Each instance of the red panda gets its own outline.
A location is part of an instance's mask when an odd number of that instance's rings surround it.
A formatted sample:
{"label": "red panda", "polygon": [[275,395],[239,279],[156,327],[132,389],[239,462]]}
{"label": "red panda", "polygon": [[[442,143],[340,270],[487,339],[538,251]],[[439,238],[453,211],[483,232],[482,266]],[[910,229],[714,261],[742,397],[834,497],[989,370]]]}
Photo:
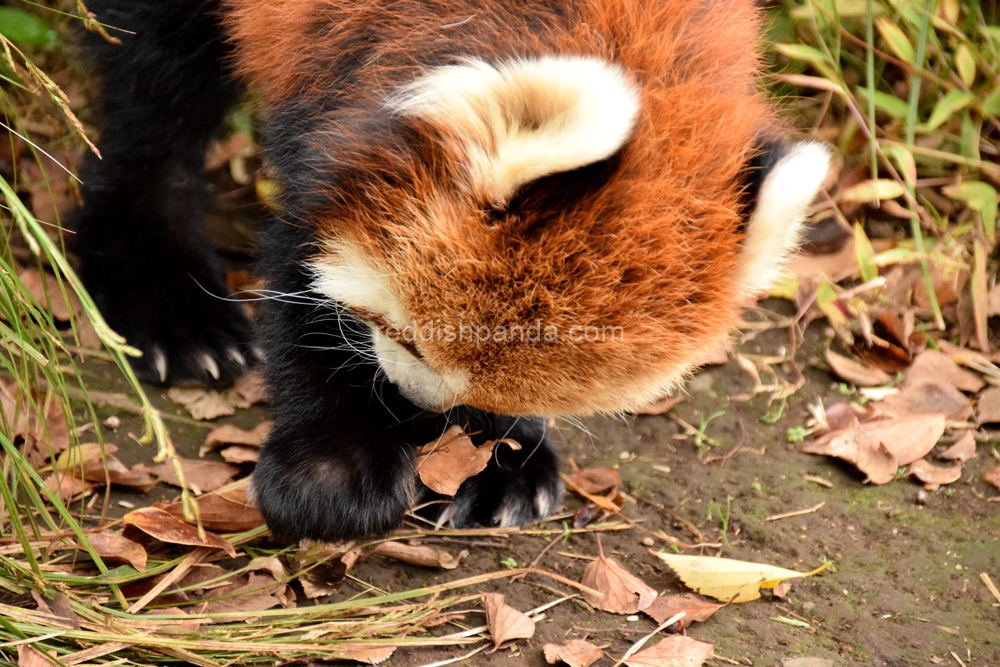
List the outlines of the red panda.
{"label": "red panda", "polygon": [[[625,411],[664,395],[737,324],[740,308],[774,281],[826,172],[829,152],[818,143],[785,141],[772,105],[759,88],[761,19],[751,0],[493,0],[477,3],[434,0],[248,0],[120,3],[104,0],[103,21],[135,31],[122,48],[95,44],[106,110],[101,139],[112,159],[85,169],[84,206],[78,217],[85,277],[114,323],[147,354],[146,374],[156,380],[226,382],[240,371],[252,349],[246,322],[205,293],[224,294],[197,220],[205,211],[199,155],[215,131],[234,92],[230,71],[260,108],[262,144],[282,189],[280,217],[262,245],[262,266],[275,297],[267,302],[258,339],[274,400],[276,425],[255,473],[256,500],[279,538],[343,539],[390,530],[421,491],[413,482],[414,449],[454,422],[476,431],[480,441],[509,435],[527,445],[464,485],[444,518],[458,524],[518,524],[541,518],[558,505],[561,487],[541,417]],[[126,254],[144,259],[131,267],[129,294],[112,284],[98,258]],[[166,312],[208,314],[208,324],[185,320],[179,335],[148,326]],[[150,286],[145,270],[168,266],[166,288]]]}

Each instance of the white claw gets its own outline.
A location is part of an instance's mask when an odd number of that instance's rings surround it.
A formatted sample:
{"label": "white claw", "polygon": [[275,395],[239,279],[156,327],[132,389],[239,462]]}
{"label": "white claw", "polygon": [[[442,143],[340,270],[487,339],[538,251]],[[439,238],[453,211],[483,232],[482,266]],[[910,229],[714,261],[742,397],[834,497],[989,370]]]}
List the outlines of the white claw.
{"label": "white claw", "polygon": [[231,348],[227,350],[227,355],[236,363],[241,366],[246,366],[247,364],[245,357],[235,348]]}
{"label": "white claw", "polygon": [[258,361],[263,362],[267,359],[263,349],[257,345],[252,345],[250,349],[253,355]]}
{"label": "white claw", "polygon": [[167,379],[168,365],[167,358],[164,352],[159,347],[155,347],[152,354],[154,367],[157,373],[160,383],[165,383]]}
{"label": "white claw", "polygon": [[214,358],[210,355],[206,353],[199,354],[198,360],[200,364],[214,379],[218,380],[220,377],[220,373],[218,365]]}
{"label": "white claw", "polygon": [[435,529],[438,530],[451,521],[457,512],[454,504],[449,504],[440,514],[435,524]]}

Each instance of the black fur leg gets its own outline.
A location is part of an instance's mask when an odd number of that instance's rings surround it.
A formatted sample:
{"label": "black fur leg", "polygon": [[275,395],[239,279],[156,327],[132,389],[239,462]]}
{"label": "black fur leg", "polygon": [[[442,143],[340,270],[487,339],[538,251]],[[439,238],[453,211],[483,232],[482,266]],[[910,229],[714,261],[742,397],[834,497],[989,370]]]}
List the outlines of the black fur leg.
{"label": "black fur leg", "polygon": [[283,295],[262,304],[260,340],[265,352],[265,364],[275,425],[256,466],[253,482],[255,499],[275,538],[285,543],[307,538],[334,542],[385,533],[399,526],[414,499],[414,449],[433,439],[439,419],[425,415],[401,396],[395,386],[378,378],[379,368],[363,351],[371,345],[370,330],[333,304],[328,304],[309,290],[310,278],[303,267],[304,253],[312,251],[307,229],[280,221],[266,234],[263,270],[272,290]]}
{"label": "black fur leg", "polygon": [[211,203],[204,176],[204,154],[236,92],[222,64],[228,50],[212,15],[216,3],[194,0],[163,3],[139,3],[122,0],[98,0],[89,4],[103,22],[135,33],[119,33],[123,43],[115,46],[92,34],[83,40],[100,76],[102,110],[99,146],[103,159],[91,156],[82,171],[84,207],[75,213],[76,247],[82,262],[82,278],[111,326],[144,354],[134,365],[144,379],[175,384],[189,382],[226,385],[245,370],[250,341],[250,324],[237,304],[228,302],[222,272],[202,223]]}
{"label": "black fur leg", "polygon": [[452,525],[458,527],[491,526],[521,526],[536,522],[555,512],[561,505],[564,491],[558,469],[558,459],[550,444],[545,423],[542,419],[502,417],[465,408],[452,410],[449,416],[451,422],[461,425],[470,433],[476,433],[473,438],[477,445],[488,440],[509,438],[521,444],[521,449],[515,451],[505,444],[496,444],[491,462],[484,471],[465,481],[442,516]]}

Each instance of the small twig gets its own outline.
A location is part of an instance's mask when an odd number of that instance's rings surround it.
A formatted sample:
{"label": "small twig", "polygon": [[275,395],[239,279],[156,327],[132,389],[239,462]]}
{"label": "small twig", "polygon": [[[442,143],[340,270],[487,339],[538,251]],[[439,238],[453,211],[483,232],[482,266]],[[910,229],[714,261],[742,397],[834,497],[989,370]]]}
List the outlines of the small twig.
{"label": "small twig", "polygon": [[740,428],[741,434],[737,443],[728,451],[721,455],[714,455],[708,456],[701,460],[702,465],[706,465],[718,461],[720,468],[724,466],[728,460],[741,450],[744,444],[746,437],[746,430],[742,419],[738,419],[737,422]]}
{"label": "small twig", "polygon": [[811,482],[827,488],[833,488],[834,484],[825,479],[821,477],[810,475],[804,475],[804,481]]}
{"label": "small twig", "polygon": [[[530,568],[536,568],[545,554],[561,540],[561,535],[560,538],[553,538],[533,560],[528,566]],[[511,582],[517,581],[525,576],[525,574],[520,574],[511,578]]]}
{"label": "small twig", "polygon": [[198,547],[187,555],[178,565],[142,597],[128,608],[128,613],[135,614],[157,597],[167,588],[182,578],[195,565],[210,553],[211,549],[204,547]]}
{"label": "small twig", "polygon": [[672,519],[683,525],[698,541],[704,543],[709,541],[694,524],[680,516],[670,509],[659,503],[633,491],[632,494],[635,498],[657,509]]}
{"label": "small twig", "polygon": [[993,582],[990,577],[985,571],[980,574],[980,578],[983,582],[987,588],[997,601],[1000,602],[1000,591],[997,587]]}
{"label": "small twig", "polygon": [[954,651],[951,651],[950,654],[956,661],[960,666],[961,667],[966,667],[966,665],[958,656]]}
{"label": "small twig", "polygon": [[813,513],[825,505],[825,501],[812,507],[774,515],[766,517],[765,521],[774,521]]}

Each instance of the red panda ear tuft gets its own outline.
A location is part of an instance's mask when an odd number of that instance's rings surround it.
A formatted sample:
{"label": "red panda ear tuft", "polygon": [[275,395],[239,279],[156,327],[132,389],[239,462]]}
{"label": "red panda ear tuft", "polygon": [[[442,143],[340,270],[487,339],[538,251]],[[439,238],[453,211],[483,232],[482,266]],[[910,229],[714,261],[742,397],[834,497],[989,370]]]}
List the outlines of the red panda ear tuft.
{"label": "red panda ear tuft", "polygon": [[816,196],[829,169],[830,150],[818,142],[796,142],[782,147],[782,155],[764,175],[757,197],[756,205],[748,224],[740,261],[739,283],[748,297],[769,289],[777,282],[788,257],[795,249],[799,242],[808,206]]}
{"label": "red panda ear tuft", "polygon": [[549,174],[573,170],[604,159],[618,151],[631,135],[639,107],[639,90],[620,67],[594,57],[546,56],[537,58],[505,60],[492,65],[477,59],[431,70],[392,97],[388,106],[398,113],[420,117],[436,125],[465,158],[469,185],[474,195],[485,203],[503,206],[520,186]]}

